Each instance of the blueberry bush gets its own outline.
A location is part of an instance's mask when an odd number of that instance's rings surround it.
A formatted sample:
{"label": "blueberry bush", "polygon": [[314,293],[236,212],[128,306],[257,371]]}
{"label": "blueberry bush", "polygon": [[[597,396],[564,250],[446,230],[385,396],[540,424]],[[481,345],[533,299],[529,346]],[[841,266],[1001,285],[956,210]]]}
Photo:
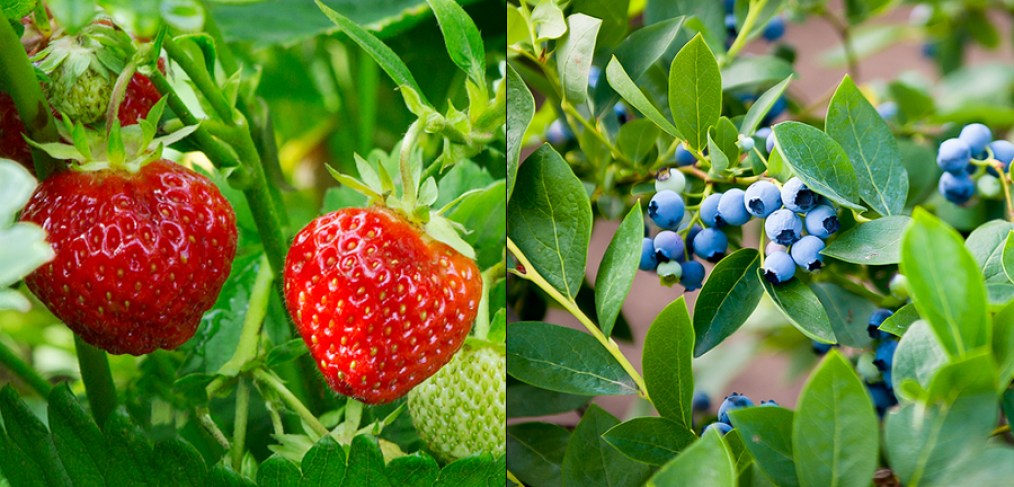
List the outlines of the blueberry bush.
{"label": "blueberry bush", "polygon": [[274,0],[0,0],[0,486],[228,486],[498,486],[506,468],[506,247],[507,99],[519,80],[506,66],[506,31],[498,0]]}
{"label": "blueberry bush", "polygon": [[[1014,412],[1014,203],[1011,192],[1012,69],[1000,64],[965,65],[972,44],[994,49],[1001,43],[994,21],[1006,4],[954,1],[911,4],[908,23],[868,22],[898,9],[897,2],[764,0],[648,1],[511,0],[507,7],[507,246],[508,250],[507,403],[507,484],[534,486],[1005,486],[1014,478],[1014,450],[1008,420]],[[762,347],[792,357],[794,372],[809,375],[793,409],[714,387],[733,369]],[[821,57],[827,63],[848,72],[822,99],[808,101],[796,94],[796,50],[781,40],[788,23],[818,20],[829,25],[842,44]],[[937,85],[909,72],[887,81],[858,82],[860,61],[897,42],[919,40],[941,76]],[[637,272],[655,274],[670,298],[642,337],[632,332],[622,308],[644,303],[631,289]],[[594,275],[586,278],[592,230],[598,224],[613,234]],[[592,401],[599,396],[637,396],[622,421]],[[577,328],[545,322],[551,306],[573,315]],[[573,411],[580,422],[566,427],[534,419]],[[640,364],[632,363],[617,342],[641,346]],[[694,306],[687,307],[686,293],[697,293]]]}

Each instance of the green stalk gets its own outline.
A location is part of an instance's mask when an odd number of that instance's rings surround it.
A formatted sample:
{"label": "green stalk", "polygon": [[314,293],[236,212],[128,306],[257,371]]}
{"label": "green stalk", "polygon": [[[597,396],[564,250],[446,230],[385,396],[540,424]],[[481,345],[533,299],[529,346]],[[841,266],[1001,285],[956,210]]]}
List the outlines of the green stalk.
{"label": "green stalk", "polygon": [[270,389],[276,393],[286,405],[299,415],[301,419],[317,433],[322,436],[330,433],[329,430],[323,426],[313,413],[297,398],[279,380],[262,368],[259,368],[253,371],[254,377],[261,385]]}
{"label": "green stalk", "polygon": [[506,262],[502,261],[488,269],[481,274],[483,284],[478,313],[474,326],[474,336],[479,339],[484,340],[487,338],[490,328],[489,303],[491,290],[506,274]]}
{"label": "green stalk", "polygon": [[88,400],[97,424],[104,425],[108,417],[115,409],[118,403],[115,388],[108,361],[105,351],[94,347],[83,341],[79,336],[75,334],[75,342],[80,368],[81,376],[86,388]]}
{"label": "green stalk", "polygon": [[[9,22],[3,21],[0,26],[0,83],[12,98],[25,127],[28,137],[35,141],[42,143],[56,142],[60,138],[48,102],[44,96],[33,67],[17,35]],[[43,151],[33,147],[32,151],[37,177],[41,180],[64,167],[63,163],[53,158]]]}
{"label": "green stalk", "polygon": [[266,259],[262,257],[260,267],[253,287],[250,292],[250,299],[239,342],[232,358],[219,371],[226,375],[239,373],[247,363],[255,359],[257,355],[261,328],[263,322],[266,315],[273,276],[272,271]]}
{"label": "green stalk", "polygon": [[231,451],[231,444],[220,429],[211,416],[207,407],[198,407],[196,410],[196,416],[199,422],[205,429],[216,441],[222,447],[227,451]]}
{"label": "green stalk", "polygon": [[419,181],[414,181],[411,166],[411,154],[417,139],[422,129],[421,120],[417,120],[410,126],[405,137],[402,142],[400,157],[400,167],[403,189],[405,207],[410,212],[414,211],[417,201],[417,194]]}
{"label": "green stalk", "polygon": [[241,471],[242,462],[244,453],[247,425],[249,414],[250,394],[250,390],[249,386],[244,378],[240,377],[238,381],[235,421],[231,454],[234,471]]}
{"label": "green stalk", "polygon": [[727,59],[731,60],[745,46],[747,39],[757,20],[758,15],[762,11],[768,0],[751,0],[750,7],[747,15],[737,37],[727,53]]}
{"label": "green stalk", "polygon": [[12,350],[0,342],[0,363],[6,367],[23,381],[30,386],[42,397],[47,398],[54,387],[48,381],[43,378],[28,364],[24,361]]}

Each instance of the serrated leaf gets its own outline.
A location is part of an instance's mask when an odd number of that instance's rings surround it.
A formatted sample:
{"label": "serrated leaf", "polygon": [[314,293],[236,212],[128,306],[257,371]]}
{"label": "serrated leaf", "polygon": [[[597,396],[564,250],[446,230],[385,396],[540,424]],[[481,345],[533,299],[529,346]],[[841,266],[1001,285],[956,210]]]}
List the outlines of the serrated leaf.
{"label": "serrated leaf", "polygon": [[15,444],[40,467],[48,485],[53,486],[71,486],[72,482],[61,462],[51,436],[45,425],[27,407],[10,385],[6,385],[0,392],[0,406],[8,438]]}
{"label": "serrated leaf", "polygon": [[298,487],[301,482],[301,475],[299,467],[290,461],[276,454],[270,457],[260,465],[257,471],[257,483],[259,487]]}
{"label": "serrated leaf", "polygon": [[105,475],[108,485],[128,485],[141,487],[158,485],[153,481],[159,477],[153,469],[153,449],[151,443],[131,420],[126,411],[121,407],[111,413],[103,430],[106,437],[106,444],[109,451],[109,461],[106,466]]}
{"label": "serrated leaf", "polygon": [[348,467],[342,487],[372,486],[381,487],[392,487],[384,474],[384,460],[377,439],[370,435],[359,435],[353,438],[348,458]]}
{"label": "serrated leaf", "polygon": [[207,470],[204,460],[195,448],[181,439],[176,438],[168,440],[161,441],[154,446],[154,458],[158,459],[159,468],[162,473],[161,480],[163,484],[182,487],[205,487],[207,477]]}
{"label": "serrated leaf", "polygon": [[314,486],[325,487],[340,487],[346,473],[346,453],[342,446],[336,442],[331,435],[324,435],[318,443],[311,448],[302,459],[301,466],[303,478],[303,482]]}
{"label": "serrated leaf", "polygon": [[402,487],[430,487],[435,484],[439,475],[439,467],[433,458],[421,452],[410,455],[393,459],[386,465],[386,476],[393,486]]}
{"label": "serrated leaf", "polygon": [[281,364],[286,363],[308,353],[309,351],[303,339],[297,338],[272,348],[265,359],[265,365],[271,368]]}
{"label": "serrated leaf", "polygon": [[102,432],[83,409],[66,383],[55,387],[49,398],[49,423],[55,445],[69,476],[74,480],[76,486],[107,486],[103,472],[106,467],[109,455]]}

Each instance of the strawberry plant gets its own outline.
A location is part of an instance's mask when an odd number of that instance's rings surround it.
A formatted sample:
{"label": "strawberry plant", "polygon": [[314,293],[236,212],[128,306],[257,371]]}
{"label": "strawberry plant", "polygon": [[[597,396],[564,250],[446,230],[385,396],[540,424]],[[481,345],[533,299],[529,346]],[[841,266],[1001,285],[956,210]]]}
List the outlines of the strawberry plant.
{"label": "strawberry plant", "polygon": [[349,2],[83,1],[0,0],[0,359],[0,486],[169,485],[487,486],[500,483],[506,468],[506,242],[507,94],[504,24],[488,13],[503,7],[497,0],[395,0],[364,8]]}
{"label": "strawberry plant", "polygon": [[[533,486],[879,486],[1010,485],[1014,450],[1009,423],[1013,413],[1014,203],[1011,196],[1011,78],[1007,65],[964,65],[970,44],[996,48],[999,4],[967,2],[843,2],[759,0],[618,2],[514,0],[507,2],[506,125],[508,286],[506,323],[506,484]],[[737,393],[727,384],[746,367],[756,369],[751,376],[776,375],[754,357],[774,353],[794,376],[808,377],[796,397],[773,400]],[[894,72],[870,56],[902,40],[924,41],[926,53],[893,58],[904,67],[915,61],[936,65],[939,83],[908,72],[890,80],[872,79],[868,71]],[[812,39],[838,35],[842,44],[820,56],[840,77],[834,86],[816,86],[798,73],[814,73]],[[420,387],[410,394],[410,409],[428,390]],[[907,24],[891,23],[911,10]]]}

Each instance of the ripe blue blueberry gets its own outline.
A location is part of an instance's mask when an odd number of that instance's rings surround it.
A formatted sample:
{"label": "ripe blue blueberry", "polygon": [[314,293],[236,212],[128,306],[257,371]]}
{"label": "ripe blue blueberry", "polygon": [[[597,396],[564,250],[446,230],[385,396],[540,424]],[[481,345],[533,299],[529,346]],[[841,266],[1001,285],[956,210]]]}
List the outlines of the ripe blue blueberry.
{"label": "ripe blue blueberry", "polygon": [[705,268],[701,263],[694,260],[689,260],[681,264],[683,273],[680,283],[686,290],[688,292],[692,292],[698,289],[700,289],[705,277]]}
{"label": "ripe blue blueberry", "polygon": [[728,432],[732,431],[733,427],[725,423],[717,422],[706,426],[702,432],[702,436],[712,429],[718,430],[721,436],[725,436]]}
{"label": "ripe blue blueberry", "polygon": [[815,354],[822,356],[827,354],[832,348],[837,345],[822,343],[814,340],[812,343],[812,348]]}
{"label": "ripe blue blueberry", "polygon": [[788,106],[787,100],[783,97],[779,97],[772,105],[772,107],[762,120],[762,125],[771,125],[773,121],[783,113]]}
{"label": "ripe blue blueberry", "polygon": [[574,139],[574,135],[570,128],[561,120],[557,119],[551,123],[546,133],[546,139],[550,144],[559,146],[568,143]]}
{"label": "ripe blue blueberry", "polygon": [[690,230],[687,230],[687,225],[689,225],[689,222],[680,225],[678,232],[680,233],[687,232],[687,236],[683,239],[686,243],[686,247],[690,249],[694,248],[694,238],[696,238],[698,233],[702,233],[700,231],[705,229],[700,226],[695,224]]}
{"label": "ripe blue blueberry", "polygon": [[891,369],[893,364],[893,358],[898,345],[898,341],[890,339],[883,341],[876,347],[874,363],[880,371],[887,371]]}
{"label": "ripe blue blueberry", "polygon": [[795,213],[807,213],[817,206],[820,196],[807,187],[798,177],[793,177],[783,185],[781,192],[782,202],[785,207]]}
{"label": "ripe blue blueberry", "polygon": [[884,383],[889,390],[893,390],[893,379],[892,372],[889,370],[881,372],[882,379]]}
{"label": "ripe blue blueberry", "polygon": [[766,401],[762,401],[760,405],[760,407],[780,407],[780,406],[776,401],[772,400],[768,400]]}
{"label": "ripe blue blueberry", "polygon": [[658,260],[662,262],[670,260],[677,261],[683,260],[685,256],[685,249],[683,239],[675,232],[666,230],[658,233],[654,240],[654,247],[659,257]]}
{"label": "ripe blue blueberry", "polygon": [[700,209],[700,215],[703,223],[710,227],[719,228],[725,225],[726,223],[720,216],[719,209],[720,201],[722,197],[722,193],[718,193],[707,196],[701,204]]}
{"label": "ripe blue blueberry", "polygon": [[806,215],[805,220],[805,227],[808,233],[818,238],[825,239],[839,230],[840,226],[837,216],[837,212],[833,207],[824,205],[819,205]]}
{"label": "ripe blue blueberry", "polygon": [[722,423],[729,425],[731,425],[728,415],[729,411],[746,408],[754,406],[754,403],[746,396],[734,392],[726,398],[720,406],[718,412],[718,420]]}
{"label": "ripe blue blueberry", "polygon": [[785,20],[780,16],[774,16],[771,20],[765,27],[762,34],[764,39],[770,42],[776,41],[784,35],[785,29]]}
{"label": "ripe blue blueberry", "polygon": [[775,242],[768,242],[765,248],[765,255],[767,256],[772,254],[776,252],[788,252],[788,247],[779,244]]}
{"label": "ripe blue blueberry", "polygon": [[599,78],[601,74],[601,70],[595,66],[591,66],[589,69],[589,86],[594,89],[597,85]]}
{"label": "ripe blue blueberry", "polygon": [[886,383],[882,382],[871,383],[867,382],[867,387],[871,395],[878,414],[882,419],[888,409],[898,404],[897,399],[891,390],[888,388]]}
{"label": "ripe blue blueberry", "polygon": [[762,180],[754,183],[749,186],[745,193],[745,208],[750,214],[759,218],[766,218],[775,211],[781,208],[782,204],[781,197],[781,193],[778,187],[771,182]]}
{"label": "ripe blue blueberry", "polygon": [[745,192],[737,187],[724,193],[719,201],[718,210],[718,217],[727,224],[733,226],[740,226],[746,223],[751,219],[751,215],[747,210],[745,203]]}
{"label": "ripe blue blueberry", "polygon": [[803,228],[802,220],[793,212],[787,209],[782,209],[774,212],[765,220],[765,231],[768,238],[775,243],[785,246],[790,246],[800,239]]}
{"label": "ripe blue blueberry", "polygon": [[693,165],[697,160],[695,156],[691,152],[685,148],[682,143],[677,146],[674,156],[678,165],[682,167]]}
{"label": "ripe blue blueberry", "polygon": [[993,153],[993,158],[1002,163],[1005,168],[1008,172],[1012,161],[1014,161],[1014,144],[1006,140],[998,140],[990,143],[988,146]]}
{"label": "ripe blue blueberry", "polygon": [[694,253],[698,256],[711,262],[717,262],[723,258],[728,249],[728,238],[722,231],[714,228],[707,228],[698,233],[694,240]]}
{"label": "ripe blue blueberry", "polygon": [[938,150],[937,161],[939,167],[945,171],[956,174],[965,172],[969,165],[969,161],[971,156],[971,149],[968,143],[963,140],[957,139],[948,139],[941,144]]}
{"label": "ripe blue blueberry", "polygon": [[736,36],[737,32],[736,18],[735,15],[730,13],[726,15],[724,20],[725,26],[730,37]]}
{"label": "ripe blue blueberry", "polygon": [[897,104],[893,102],[885,102],[877,107],[876,110],[884,120],[888,120],[894,118],[897,114],[899,109]]}
{"label": "ripe blue blueberry", "polygon": [[985,153],[985,149],[992,139],[992,134],[989,128],[982,124],[976,123],[967,125],[962,129],[958,138],[967,143],[970,148],[972,156],[978,159],[982,159]]}
{"label": "ripe blue blueberry", "polygon": [[796,266],[792,258],[786,252],[774,252],[765,258],[764,269],[764,276],[767,281],[776,285],[787,282],[794,277]]}
{"label": "ripe blue blueberry", "polygon": [[792,246],[790,253],[795,263],[801,268],[810,272],[815,272],[820,270],[823,266],[823,256],[820,252],[826,247],[825,243],[819,238],[812,235],[808,235],[803,237]]}
{"label": "ripe blue blueberry", "polygon": [[656,191],[669,190],[682,195],[686,187],[686,179],[682,172],[678,170],[670,168],[664,168],[659,170],[656,177],[655,186]]}
{"label": "ripe blue blueberry", "polygon": [[620,125],[624,125],[632,118],[630,109],[623,103],[621,102],[614,105],[613,111]]}
{"label": "ripe blue blueberry", "polygon": [[776,139],[773,130],[767,135],[765,145],[766,143],[766,149],[768,154],[771,154],[774,149]]}
{"label": "ripe blue blueberry", "polygon": [[640,270],[649,271],[655,270],[658,264],[658,261],[656,255],[656,251],[654,247],[653,239],[649,238],[644,238],[642,244],[642,252],[639,267]]}
{"label": "ripe blue blueberry", "polygon": [[875,339],[881,339],[885,340],[891,337],[891,334],[880,330],[879,328],[887,319],[893,315],[893,311],[885,309],[876,309],[871,315],[868,322],[868,332],[871,337]]}
{"label": "ripe blue blueberry", "polygon": [[682,198],[676,192],[668,190],[664,190],[657,193],[651,200],[648,206],[648,215],[657,226],[664,229],[676,229],[683,220],[685,213],[685,205]]}
{"label": "ripe blue blueberry", "polygon": [[938,187],[939,192],[949,201],[959,205],[967,202],[971,199],[975,192],[975,183],[968,175],[964,173],[957,175],[947,172],[941,176]]}
{"label": "ripe blue blueberry", "polygon": [[736,0],[722,0],[723,4],[723,7],[726,14],[730,14],[734,13],[734,11]]}
{"label": "ripe blue blueberry", "polygon": [[706,412],[710,410],[711,404],[709,396],[705,392],[697,389],[694,393],[692,401],[692,408],[694,412]]}

